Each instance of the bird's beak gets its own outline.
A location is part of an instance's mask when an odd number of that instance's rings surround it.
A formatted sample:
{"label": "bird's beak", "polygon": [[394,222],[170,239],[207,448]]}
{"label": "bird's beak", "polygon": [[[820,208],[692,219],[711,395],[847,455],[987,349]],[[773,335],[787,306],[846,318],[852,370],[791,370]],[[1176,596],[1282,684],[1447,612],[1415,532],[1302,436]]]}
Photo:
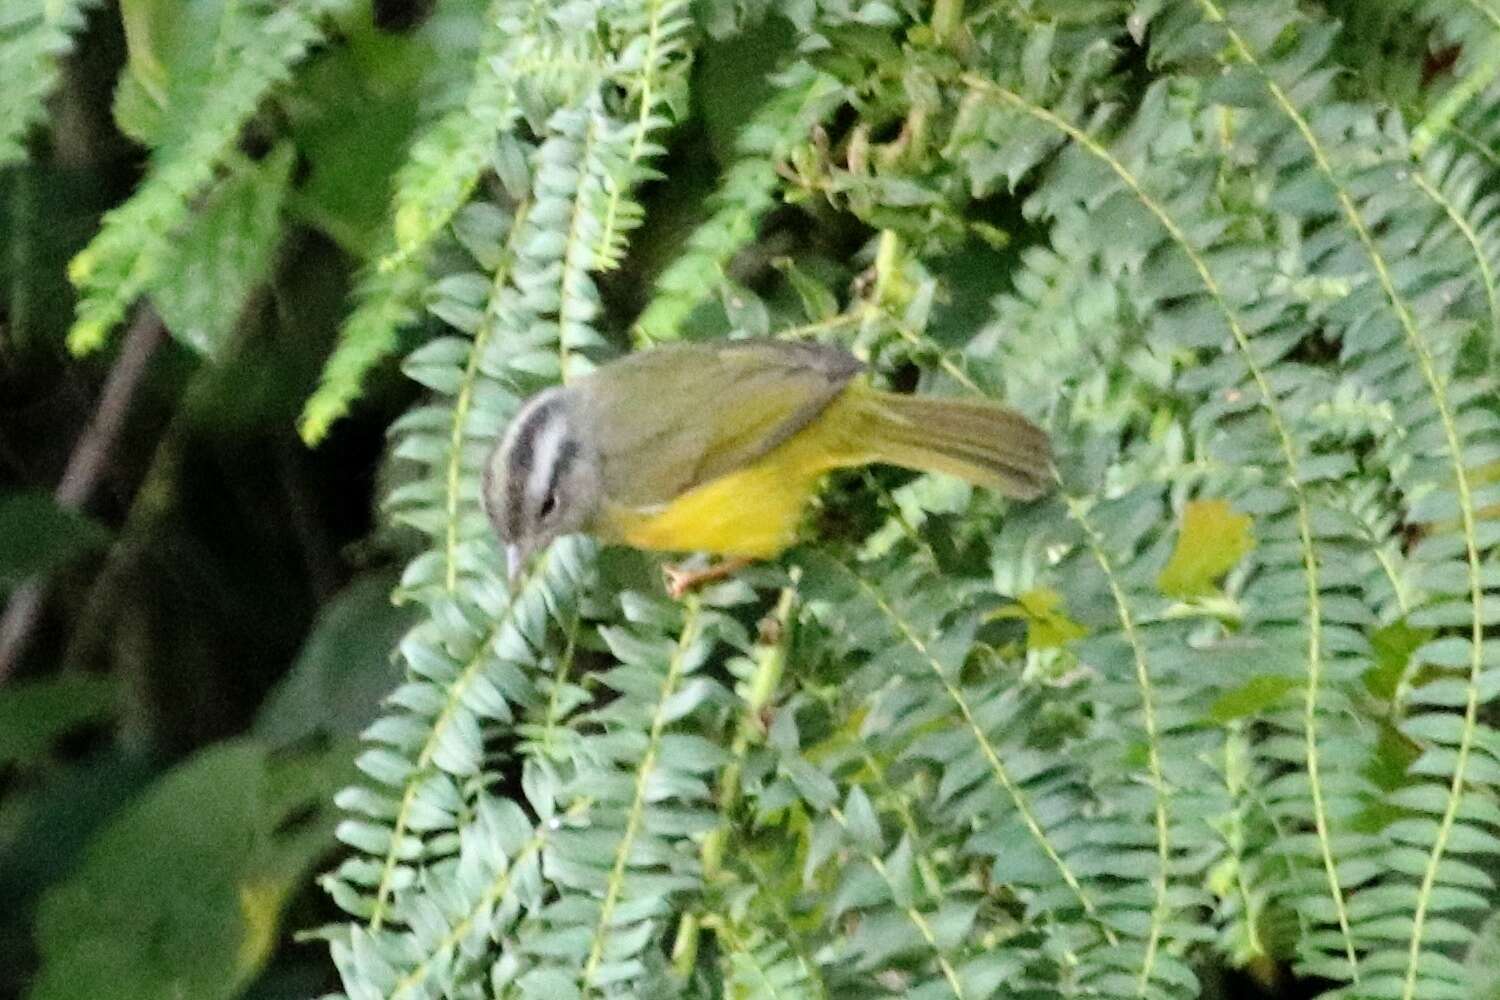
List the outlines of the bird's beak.
{"label": "bird's beak", "polygon": [[505,547],[507,574],[508,581],[512,592],[516,589],[525,563],[526,553],[519,544],[510,544]]}

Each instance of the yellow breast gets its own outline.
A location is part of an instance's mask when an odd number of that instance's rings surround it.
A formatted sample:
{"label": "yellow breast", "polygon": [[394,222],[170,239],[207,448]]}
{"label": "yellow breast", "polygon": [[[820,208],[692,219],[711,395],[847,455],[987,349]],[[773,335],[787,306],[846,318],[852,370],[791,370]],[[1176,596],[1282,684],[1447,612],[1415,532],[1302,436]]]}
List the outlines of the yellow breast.
{"label": "yellow breast", "polygon": [[811,424],[746,467],[697,486],[663,506],[646,510],[618,508],[605,512],[604,533],[643,550],[700,551],[728,556],[761,559],[774,557],[795,541],[804,510],[824,473],[837,466],[853,464],[847,450],[842,397],[834,402]]}

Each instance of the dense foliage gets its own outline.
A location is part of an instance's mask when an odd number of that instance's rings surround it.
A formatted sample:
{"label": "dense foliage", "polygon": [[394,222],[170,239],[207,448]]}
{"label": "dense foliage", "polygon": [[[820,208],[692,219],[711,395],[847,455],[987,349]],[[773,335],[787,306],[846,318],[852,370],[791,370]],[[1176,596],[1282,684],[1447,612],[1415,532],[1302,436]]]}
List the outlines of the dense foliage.
{"label": "dense foliage", "polygon": [[[225,349],[290,228],[317,228],[360,259],[351,308],[299,426],[309,444],[325,439],[392,355],[423,395],[392,424],[386,511],[422,537],[394,592],[416,620],[397,645],[402,678],[367,729],[336,831],[346,849],[320,883],[345,916],[320,928],[348,1000],[442,997],[1192,997],[1242,991],[1410,1000],[1495,996],[1500,825],[1500,403],[1492,379],[1499,349],[1500,13],[1488,0],[1314,3],[1289,0],[1036,0],[1020,3],[821,0],[499,0],[446,4],[418,34],[376,39],[353,0],[258,0],[198,8],[209,30],[162,1],[124,4],[128,64],[114,98],[118,127],[153,151],[147,173],[72,262],[75,351],[98,349],[144,295],[173,337],[209,357]],[[948,480],[879,469],[836,476],[786,558],[673,603],[651,558],[571,537],[553,545],[513,593],[478,501],[480,464],[524,397],[621,352],[683,337],[810,337],[850,346],[883,384],[1005,399],[1050,430],[1060,486],[1037,504],[1011,504]],[[253,743],[196,760],[204,783],[240,753],[275,803],[256,819],[295,879],[314,848],[283,830],[327,758],[283,760]],[[0,78],[43,78],[84,17],[81,5],[34,2],[0,25]],[[253,950],[212,987],[229,996],[264,959],[287,889],[242,860],[204,892],[239,891]],[[34,996],[70,996],[65,938],[88,886],[81,875],[48,898],[53,943]],[[18,155],[46,88],[29,82],[20,110],[0,114],[0,157]],[[390,204],[370,189],[389,172]]]}

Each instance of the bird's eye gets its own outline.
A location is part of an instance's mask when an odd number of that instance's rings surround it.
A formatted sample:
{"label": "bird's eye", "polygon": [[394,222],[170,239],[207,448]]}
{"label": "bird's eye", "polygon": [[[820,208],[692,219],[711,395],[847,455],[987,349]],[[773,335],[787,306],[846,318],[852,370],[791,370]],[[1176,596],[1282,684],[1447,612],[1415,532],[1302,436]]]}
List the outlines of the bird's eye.
{"label": "bird's eye", "polygon": [[548,493],[544,499],[538,511],[539,518],[546,519],[550,517],[554,512],[557,506],[556,499],[556,491]]}

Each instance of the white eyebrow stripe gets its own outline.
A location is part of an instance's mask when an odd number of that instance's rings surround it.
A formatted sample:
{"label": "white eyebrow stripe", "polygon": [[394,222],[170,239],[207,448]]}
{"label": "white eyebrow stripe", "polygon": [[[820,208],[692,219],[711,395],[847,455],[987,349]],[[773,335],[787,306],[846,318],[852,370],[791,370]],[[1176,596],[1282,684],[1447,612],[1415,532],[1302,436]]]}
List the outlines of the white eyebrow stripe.
{"label": "white eyebrow stripe", "polygon": [[526,496],[539,501],[543,499],[542,495],[552,478],[553,469],[568,431],[567,415],[558,406],[548,410],[544,417],[544,423],[536,438],[532,451],[532,460],[526,484]]}

